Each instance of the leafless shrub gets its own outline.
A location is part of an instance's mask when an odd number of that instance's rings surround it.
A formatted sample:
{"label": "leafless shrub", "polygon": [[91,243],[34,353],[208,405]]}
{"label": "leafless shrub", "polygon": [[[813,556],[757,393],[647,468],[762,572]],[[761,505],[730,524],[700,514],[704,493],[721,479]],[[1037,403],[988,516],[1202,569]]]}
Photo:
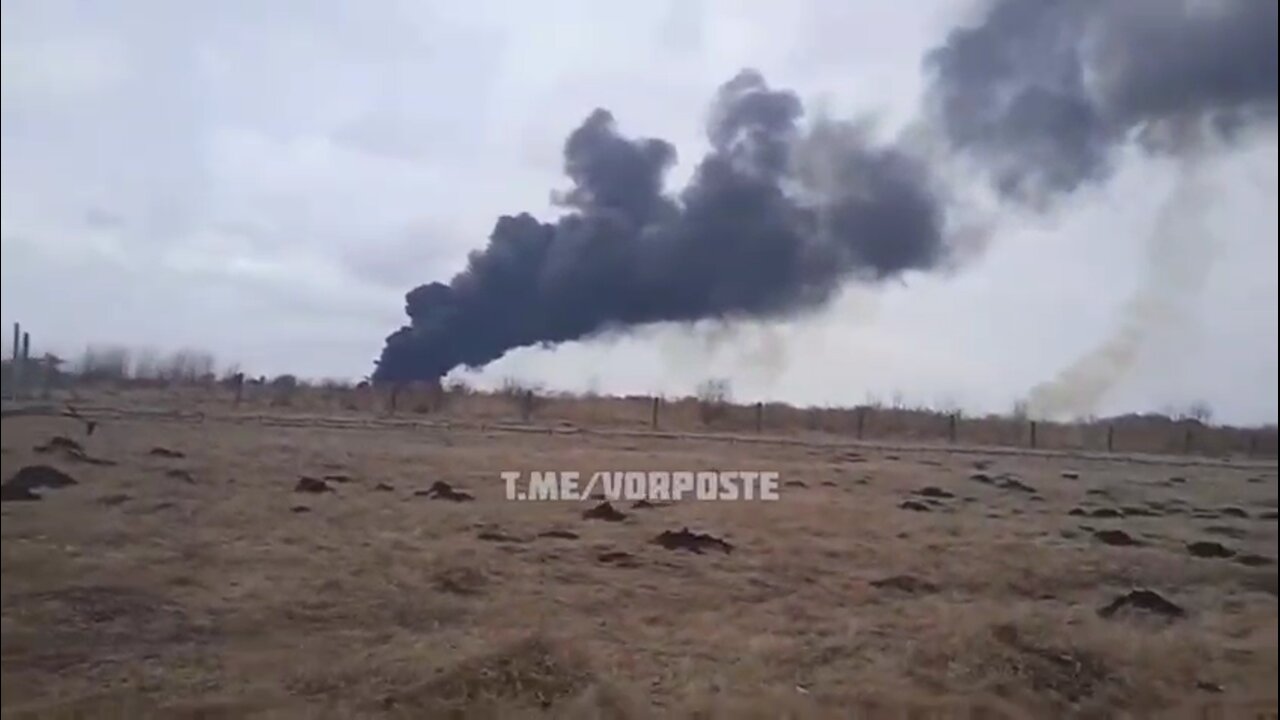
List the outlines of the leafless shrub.
{"label": "leafless shrub", "polygon": [[87,347],[81,356],[73,365],[73,372],[83,380],[95,382],[123,382],[131,377],[131,354],[127,347],[92,345]]}
{"label": "leafless shrub", "polygon": [[504,379],[498,393],[502,396],[508,398],[515,405],[523,420],[528,420],[533,414],[545,401],[541,386],[526,383],[515,378],[508,377]]}
{"label": "leafless shrub", "polygon": [[270,382],[269,386],[273,396],[271,403],[274,406],[291,406],[300,384],[298,378],[291,374],[285,374],[274,377]]}

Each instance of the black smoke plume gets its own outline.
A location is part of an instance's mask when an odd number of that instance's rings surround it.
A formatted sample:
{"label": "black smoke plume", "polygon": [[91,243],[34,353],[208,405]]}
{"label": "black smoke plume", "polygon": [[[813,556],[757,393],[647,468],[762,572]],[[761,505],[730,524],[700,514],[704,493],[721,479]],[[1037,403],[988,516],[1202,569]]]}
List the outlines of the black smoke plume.
{"label": "black smoke plume", "polygon": [[1007,197],[1037,205],[1089,182],[1105,179],[1112,170],[1116,148],[1133,138],[1152,151],[1177,154],[1210,135],[1226,139],[1259,121],[1275,123],[1277,100],[1277,25],[1280,3],[1267,0],[995,0],[976,24],[959,28],[925,59],[930,78],[931,121],[940,127],[949,144],[987,168],[1000,191]]}
{"label": "black smoke plume", "polygon": [[[801,101],[790,92],[771,89],[759,73],[744,70],[717,91],[706,130],[712,150],[698,165],[692,181],[677,197],[664,194],[664,175],[676,160],[675,147],[659,139],[631,139],[620,134],[609,111],[596,110],[570,135],[564,146],[564,171],[573,184],[560,200],[571,212],[550,224],[526,214],[499,217],[486,248],[471,254],[466,269],[446,284],[430,282],[407,293],[406,310],[411,322],[387,338],[374,378],[385,381],[436,379],[457,366],[481,367],[514,348],[580,339],[609,329],[665,321],[782,316],[823,305],[851,276],[879,279],[934,266],[943,255],[943,209],[930,188],[925,168],[897,148],[875,146],[850,128],[824,124],[803,128]],[[821,167],[803,166],[801,158],[820,160]]]}
{"label": "black smoke plume", "polygon": [[[944,233],[948,212],[929,166],[897,147],[874,144],[852,127],[802,121],[803,108],[794,93],[770,89],[758,72],[744,71],[723,86],[713,101],[707,130],[712,150],[699,164],[690,185],[674,197],[664,192],[664,173],[675,163],[676,149],[662,140],[624,138],[608,111],[596,110],[569,138],[564,147],[565,171],[573,185],[561,198],[570,213],[550,224],[524,213],[499,218],[486,248],[471,255],[466,269],[449,282],[419,286],[405,297],[410,323],[388,337],[374,376],[380,380],[436,379],[459,365],[481,367],[514,348],[583,338],[610,329],[663,321],[782,316],[822,306],[849,279],[881,279],[935,267],[948,256]],[[1119,147],[1135,141],[1155,153],[1184,154],[1211,138],[1228,140],[1258,124],[1274,125],[1277,105],[1277,1],[1269,0],[992,0],[975,22],[954,30],[924,61],[928,89],[922,126],[943,138],[950,153],[975,161],[1006,199],[1040,209],[1061,194],[1109,176]]]}

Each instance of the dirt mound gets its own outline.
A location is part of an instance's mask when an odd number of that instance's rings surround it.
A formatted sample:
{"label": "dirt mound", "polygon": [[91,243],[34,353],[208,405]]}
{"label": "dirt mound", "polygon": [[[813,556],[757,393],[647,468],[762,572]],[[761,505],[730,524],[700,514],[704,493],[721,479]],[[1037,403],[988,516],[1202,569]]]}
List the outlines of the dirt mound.
{"label": "dirt mound", "polygon": [[334,492],[333,488],[324,481],[320,479],[308,476],[302,476],[298,481],[294,488],[294,492],[301,492],[317,494],[329,492]]}
{"label": "dirt mound", "polygon": [[1277,520],[1280,515],[1278,515],[1277,511],[1269,511],[1259,514],[1258,517],[1259,519],[1268,520]]}
{"label": "dirt mound", "polygon": [[1185,616],[1186,612],[1183,608],[1167,599],[1155,591],[1144,589],[1139,589],[1117,597],[1109,604],[1099,609],[1098,613],[1101,617],[1110,618],[1124,611],[1140,611],[1171,619],[1181,618]]}
{"label": "dirt mound", "polygon": [[477,538],[481,540],[493,542],[520,543],[527,542],[519,537],[511,535],[500,530],[493,529],[491,530],[485,530],[478,533]]}
{"label": "dirt mound", "polygon": [[1236,553],[1232,550],[1217,542],[1211,541],[1197,541],[1187,544],[1187,549],[1193,556],[1201,558],[1212,558],[1216,559],[1233,557]]}
{"label": "dirt mound", "polygon": [[968,479],[1003,489],[1021,492],[1032,493],[1036,492],[1035,488],[1025,483],[1016,476],[1010,473],[1004,473],[994,477],[985,472],[978,472],[970,475]]}
{"label": "dirt mound", "polygon": [[1168,482],[1174,484],[1184,484],[1188,481],[1185,477],[1179,476],[1172,476],[1168,478]]}
{"label": "dirt mound", "polygon": [[1124,531],[1115,529],[1108,529],[1093,532],[1093,537],[1104,544],[1115,546],[1138,546],[1144,543],[1134,538]]}
{"label": "dirt mound", "polygon": [[1239,528],[1222,525],[1214,525],[1203,528],[1203,532],[1207,534],[1219,535],[1233,539],[1243,539],[1248,536],[1248,532]]}
{"label": "dirt mound", "polygon": [[[655,509],[661,505],[643,499],[634,502],[631,506],[632,509]],[[665,507],[665,503],[661,504]]]}
{"label": "dirt mound", "polygon": [[57,452],[63,457],[69,460],[100,466],[115,466],[117,462],[89,455],[77,441],[61,435],[50,438],[44,445],[33,446],[33,450],[39,454],[48,454]]}
{"label": "dirt mound", "polygon": [[640,563],[636,557],[630,553],[622,551],[606,551],[597,555],[597,560],[602,563],[612,565],[619,567],[630,568],[638,567]]}
{"label": "dirt mound", "polygon": [[733,546],[726,541],[709,534],[692,532],[686,527],[678,531],[664,531],[653,539],[653,543],[670,550],[685,550],[699,554],[703,553],[707,548],[720,550],[726,554],[732,552]]}
{"label": "dirt mound", "polygon": [[327,474],[322,477],[325,481],[343,484],[354,482],[355,479],[351,476],[346,474]]}
{"label": "dirt mound", "polygon": [[1236,558],[1236,562],[1249,567],[1264,567],[1274,565],[1276,560],[1259,554],[1248,553],[1240,555]]}
{"label": "dirt mound", "polygon": [[935,486],[925,486],[915,491],[915,495],[928,498],[954,498],[955,494]]}
{"label": "dirt mound", "polygon": [[899,504],[898,508],[919,512],[930,512],[931,510],[930,506],[922,502],[914,500],[906,500]]}
{"label": "dirt mound", "polygon": [[614,522],[618,522],[625,519],[627,515],[616,509],[607,500],[583,512],[582,516],[586,519],[593,519]]}
{"label": "dirt mound", "polygon": [[896,575],[877,580],[871,581],[871,586],[880,589],[894,590],[908,594],[928,594],[937,592],[939,588],[936,584],[923,580],[911,575]]}
{"label": "dirt mound", "polygon": [[473,596],[481,594],[489,584],[487,576],[479,570],[470,566],[463,565],[444,568],[436,573],[433,578],[435,587],[444,592],[459,595]]}
{"label": "dirt mound", "polygon": [[33,465],[22,468],[0,487],[0,497],[5,501],[39,500],[41,496],[34,491],[42,488],[57,489],[79,484],[76,480],[66,473],[47,465]]}
{"label": "dirt mound", "polygon": [[151,456],[174,459],[178,459],[186,457],[184,453],[161,446],[155,446],[147,453]]}
{"label": "dirt mound", "polygon": [[116,494],[111,494],[100,497],[97,500],[98,504],[110,507],[120,505],[130,500],[131,496],[127,494],[120,493]]}
{"label": "dirt mound", "polygon": [[788,480],[783,483],[784,487],[803,488],[807,488],[807,484],[802,481],[798,480]]}
{"label": "dirt mound", "polygon": [[1125,516],[1142,517],[1156,517],[1164,514],[1143,506],[1122,506],[1120,510]]}
{"label": "dirt mound", "polygon": [[70,438],[58,435],[51,438],[42,445],[33,446],[33,450],[38,453],[43,454],[59,450],[65,450],[74,452],[83,453],[84,449],[78,442]]}
{"label": "dirt mound", "polygon": [[1010,474],[1006,474],[996,478],[996,485],[1002,489],[1027,493],[1035,493],[1036,489],[1015,476]]}
{"label": "dirt mound", "polygon": [[571,531],[562,529],[553,529],[539,533],[538,537],[574,540],[579,539],[579,535]]}
{"label": "dirt mound", "polygon": [[1079,479],[1080,473],[1076,471],[1069,470],[1065,470],[1060,473],[1060,475],[1063,479],[1067,479],[1074,480]]}
{"label": "dirt mound", "polygon": [[166,471],[165,476],[172,479],[181,480],[189,484],[195,484],[195,478],[188,470],[175,468]]}
{"label": "dirt mound", "polygon": [[27,501],[37,501],[42,499],[41,496],[28,487],[8,483],[4,483],[0,488],[0,502]]}
{"label": "dirt mound", "polygon": [[426,490],[415,491],[415,496],[424,496],[433,499],[437,499],[455,502],[462,502],[473,501],[475,497],[470,494],[454,488],[448,483],[443,481],[436,481]]}
{"label": "dirt mound", "polygon": [[1089,512],[1085,509],[1080,507],[1075,507],[1066,513],[1070,516],[1088,516]]}
{"label": "dirt mound", "polygon": [[394,486],[388,483],[384,482],[378,482],[374,487],[374,491],[389,492],[394,491]]}
{"label": "dirt mound", "polygon": [[1114,508],[1097,508],[1090,512],[1088,516],[1095,518],[1119,518],[1124,517],[1124,513]]}
{"label": "dirt mound", "polygon": [[297,514],[309,513],[311,511],[310,507],[303,505],[297,505],[290,508],[290,512]]}
{"label": "dirt mound", "polygon": [[1229,507],[1220,508],[1218,511],[1222,516],[1227,517],[1239,518],[1243,519],[1249,517],[1248,513],[1243,509],[1236,507]]}

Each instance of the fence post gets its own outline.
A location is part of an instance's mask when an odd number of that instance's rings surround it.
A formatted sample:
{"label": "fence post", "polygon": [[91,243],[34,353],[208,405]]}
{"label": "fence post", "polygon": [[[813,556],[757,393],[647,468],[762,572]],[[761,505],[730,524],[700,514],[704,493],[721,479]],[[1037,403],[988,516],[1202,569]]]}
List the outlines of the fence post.
{"label": "fence post", "polygon": [[659,411],[660,399],[657,395],[652,398],[651,411],[651,429],[656,430],[658,429],[659,421]]}
{"label": "fence post", "polygon": [[1034,449],[1037,447],[1037,421],[1030,421],[1030,447]]}
{"label": "fence post", "polygon": [[521,409],[522,422],[529,422],[532,413],[533,403],[533,390],[526,390],[522,398]]}
{"label": "fence post", "polygon": [[1258,433],[1255,431],[1249,433],[1249,449],[1248,454],[1252,457],[1257,455],[1259,442],[1258,439]]}
{"label": "fence post", "polygon": [[955,443],[957,439],[957,417],[954,413],[949,416],[948,423],[948,434],[949,442]]}
{"label": "fence post", "polygon": [[867,410],[868,409],[864,406],[856,408],[856,437],[859,441],[863,439],[864,433],[865,418]]}
{"label": "fence post", "polygon": [[234,407],[239,407],[242,400],[244,381],[244,372],[239,372],[233,377],[234,389]]}
{"label": "fence post", "polygon": [[1184,437],[1183,449],[1184,453],[1190,453],[1192,448],[1192,428],[1188,427],[1185,432]]}
{"label": "fence post", "polygon": [[1114,449],[1114,425],[1110,424],[1109,423],[1107,431],[1107,438],[1106,443],[1108,452],[1112,452]]}
{"label": "fence post", "polygon": [[22,378],[21,355],[21,339],[22,335],[19,322],[15,322],[13,326],[13,355],[11,365],[11,382],[10,395],[12,399],[17,399],[20,393]]}
{"label": "fence post", "polygon": [[755,409],[755,429],[757,433],[761,433],[763,428],[763,402],[757,402]]}

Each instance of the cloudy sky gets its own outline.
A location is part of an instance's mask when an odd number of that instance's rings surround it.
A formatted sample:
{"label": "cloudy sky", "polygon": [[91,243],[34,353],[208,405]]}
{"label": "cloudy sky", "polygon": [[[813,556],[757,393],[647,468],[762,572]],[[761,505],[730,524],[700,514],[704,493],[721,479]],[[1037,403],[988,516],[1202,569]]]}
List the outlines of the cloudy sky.
{"label": "cloudy sky", "polygon": [[[832,115],[873,117],[883,128],[901,127],[913,117],[923,89],[920,58],[973,10],[957,0],[917,0],[912,3],[736,0],[489,2],[85,2],[3,0],[2,321],[22,321],[37,348],[74,356],[88,344],[109,343],[160,349],[203,348],[252,372],[359,378],[369,372],[387,333],[403,323],[403,293],[420,282],[449,279],[484,242],[497,215],[522,211],[553,218],[551,191],[565,188],[560,155],[565,136],[596,107],[610,108],[624,133],[669,139],[681,153],[671,184],[681,184],[703,151],[706,104],[719,84],[748,66]],[[1071,196],[1047,215],[995,212],[983,222],[982,249],[955,272],[911,275],[881,288],[851,287],[829,309],[785,323],[656,327],[553,349],[514,351],[473,378],[483,385],[514,377],[567,390],[683,394],[707,377],[730,377],[736,396],[834,406],[899,395],[908,402],[1000,412],[1117,332],[1131,298],[1151,279],[1150,247],[1179,172],[1173,162],[1130,152],[1114,178]],[[1277,145],[1272,131],[1201,162],[1194,225],[1199,242],[1186,257],[1203,275],[1180,291],[1175,312],[1145,333],[1136,359],[1094,409],[1098,414],[1210,404],[1220,421],[1277,421]]]}

